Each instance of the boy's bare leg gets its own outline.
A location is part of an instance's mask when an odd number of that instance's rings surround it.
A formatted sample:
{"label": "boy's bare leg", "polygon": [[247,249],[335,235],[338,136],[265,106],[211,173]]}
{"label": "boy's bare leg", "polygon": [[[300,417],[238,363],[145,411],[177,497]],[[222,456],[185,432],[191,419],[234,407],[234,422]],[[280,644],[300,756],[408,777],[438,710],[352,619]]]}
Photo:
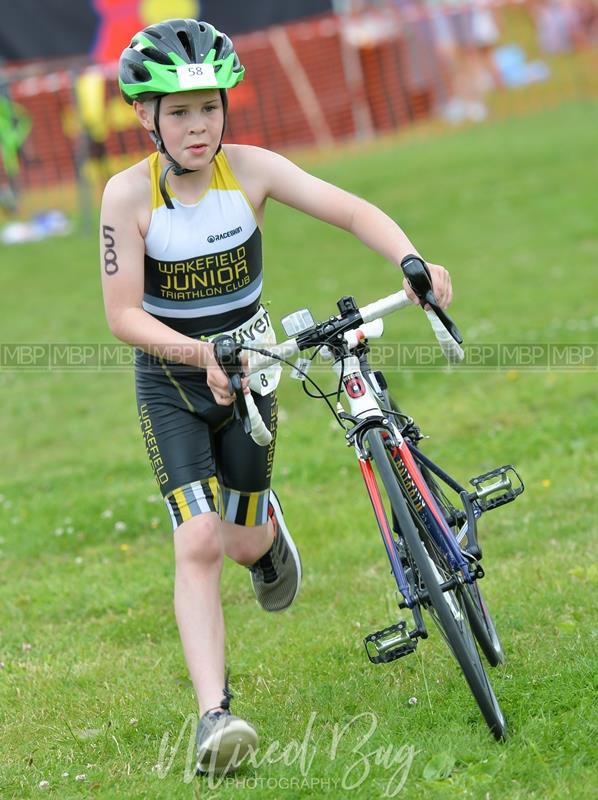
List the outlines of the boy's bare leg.
{"label": "boy's bare leg", "polygon": [[254,563],[270,548],[273,538],[272,523],[250,528],[222,522],[216,513],[206,513],[188,520],[181,524],[174,533],[175,556],[176,565],[174,593],[175,613],[188,670],[195,689],[201,715],[209,709],[218,708],[223,698],[224,677],[224,623],[220,591],[220,581],[224,554],[247,566]]}

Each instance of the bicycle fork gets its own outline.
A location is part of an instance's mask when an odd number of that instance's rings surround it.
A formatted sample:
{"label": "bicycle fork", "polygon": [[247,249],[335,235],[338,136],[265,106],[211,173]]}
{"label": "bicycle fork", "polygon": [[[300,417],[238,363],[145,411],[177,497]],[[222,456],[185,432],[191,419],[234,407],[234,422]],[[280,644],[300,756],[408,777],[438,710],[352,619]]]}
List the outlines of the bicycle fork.
{"label": "bicycle fork", "polygon": [[424,624],[418,602],[412,594],[404,567],[399,554],[397,544],[385,510],[370,460],[359,455],[358,462],[370,499],[395,580],[403,599],[400,608],[408,607],[413,615],[415,626],[413,630],[408,630],[407,622],[403,620],[364,637],[364,644],[369,660],[373,663],[388,663],[415,651],[418,638],[427,638],[428,634]]}

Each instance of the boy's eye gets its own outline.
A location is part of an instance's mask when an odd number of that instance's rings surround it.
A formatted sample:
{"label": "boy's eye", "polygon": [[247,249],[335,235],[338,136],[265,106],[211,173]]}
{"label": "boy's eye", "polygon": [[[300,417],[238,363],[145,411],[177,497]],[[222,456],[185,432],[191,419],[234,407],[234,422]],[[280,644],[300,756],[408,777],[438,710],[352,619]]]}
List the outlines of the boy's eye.
{"label": "boy's eye", "polygon": [[210,106],[205,106],[205,111],[210,112],[216,110],[217,106],[215,105],[208,105]]}

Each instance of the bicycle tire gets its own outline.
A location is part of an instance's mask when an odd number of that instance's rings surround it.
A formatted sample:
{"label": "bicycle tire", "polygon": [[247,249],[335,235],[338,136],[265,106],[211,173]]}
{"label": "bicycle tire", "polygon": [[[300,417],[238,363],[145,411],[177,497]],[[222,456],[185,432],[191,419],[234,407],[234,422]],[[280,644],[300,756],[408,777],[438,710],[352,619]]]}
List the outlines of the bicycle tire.
{"label": "bicycle tire", "polygon": [[440,585],[443,581],[432,558],[420,536],[420,532],[408,505],[394,459],[387,449],[383,437],[384,429],[376,428],[369,432],[368,437],[371,456],[385,489],[394,515],[399,524],[405,542],[410,551],[427,593],[429,601],[428,611],[438,626],[457,661],[481,712],[494,737],[498,740],[505,740],[507,732],[506,720],[495,696],[483,666],[460,594],[456,591],[443,592]]}
{"label": "bicycle tire", "polygon": [[488,610],[477,582],[464,588],[463,595],[465,608],[473,633],[485,656],[490,666],[495,667],[505,663],[505,653],[492,618]]}

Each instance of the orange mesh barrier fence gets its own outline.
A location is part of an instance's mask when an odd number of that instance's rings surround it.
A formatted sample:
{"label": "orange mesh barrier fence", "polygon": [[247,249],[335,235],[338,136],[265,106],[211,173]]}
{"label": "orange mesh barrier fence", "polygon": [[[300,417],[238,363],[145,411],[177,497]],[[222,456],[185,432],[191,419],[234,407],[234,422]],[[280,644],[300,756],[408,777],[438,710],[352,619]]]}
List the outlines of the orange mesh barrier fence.
{"label": "orange mesh barrier fence", "polygon": [[[598,96],[597,50],[598,32],[596,20],[589,19],[579,35],[550,44],[549,29],[538,14],[539,2],[484,5],[496,15],[494,30],[486,28],[487,45],[471,45],[471,5],[454,6],[442,19],[428,15],[422,4],[400,2],[346,16],[329,15],[236,37],[234,42],[246,69],[246,80],[230,93],[228,141],[251,143],[275,149],[303,146],[322,146],[400,129],[426,118],[439,118],[452,123],[522,112],[566,99]],[[115,66],[90,68],[80,63],[53,63],[8,65],[3,71],[5,92],[31,116],[32,130],[21,152],[20,185],[22,189],[73,182],[86,158],[107,158],[111,171],[153,149],[150,141],[117,91]],[[86,119],[94,114],[94,99],[77,97],[79,79],[90,69],[101,70],[105,83],[87,81],[98,90],[97,121]],[[513,77],[516,67],[530,77],[518,85]],[[0,160],[0,180],[5,179]],[[486,85],[474,86],[484,78]]]}

